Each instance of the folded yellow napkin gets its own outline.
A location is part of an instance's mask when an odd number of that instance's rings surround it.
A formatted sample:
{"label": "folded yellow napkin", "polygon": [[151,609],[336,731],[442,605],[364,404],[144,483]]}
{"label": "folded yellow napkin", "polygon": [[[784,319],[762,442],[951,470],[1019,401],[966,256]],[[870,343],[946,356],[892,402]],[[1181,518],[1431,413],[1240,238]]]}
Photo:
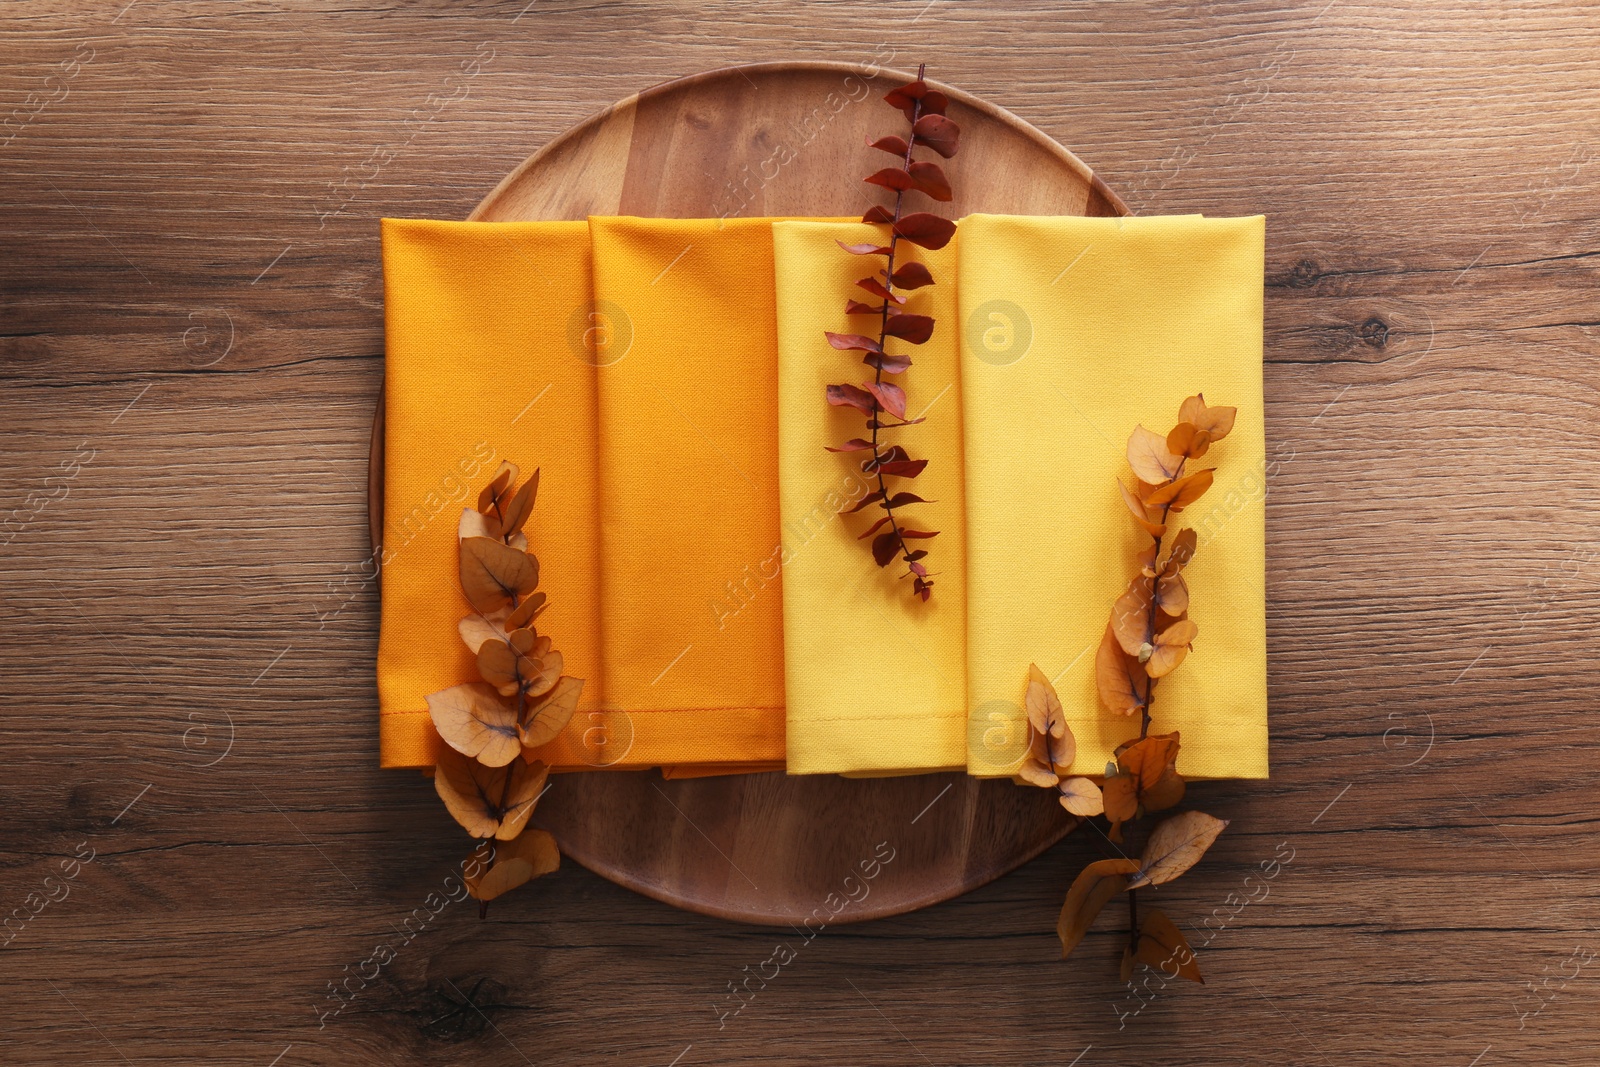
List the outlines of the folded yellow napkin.
{"label": "folded yellow napkin", "polygon": [[538,503],[526,527],[541,564],[541,585],[550,603],[539,624],[563,652],[567,673],[586,679],[582,704],[567,732],[545,749],[551,762],[583,767],[603,754],[593,746],[601,701],[594,367],[569,342],[567,325],[590,301],[590,241],[583,222],[473,223],[385,219],[382,224],[386,330],[385,463],[380,636],[377,667],[380,707],[380,765],[387,767],[432,766],[440,744],[425,703],[426,695],[475,678],[474,660],[458,636],[457,621],[471,610],[458,585],[458,518],[504,458],[542,472]]}
{"label": "folded yellow napkin", "polygon": [[1124,452],[1128,435],[1139,423],[1163,433],[1173,425],[1182,399],[1203,390],[1208,403],[1238,407],[1236,429],[1205,458],[1218,472],[1211,491],[1181,517],[1199,533],[1199,550],[1186,573],[1198,635],[1190,658],[1158,687],[1153,707],[1155,730],[1182,732],[1181,770],[1190,777],[1259,778],[1267,775],[1264,525],[1265,458],[1262,397],[1263,219],[1014,217],[974,215],[961,222],[959,264],[967,495],[968,579],[969,772],[978,775],[1011,775],[1023,753],[1022,695],[1031,661],[1055,681],[1079,743],[1075,773],[1100,773],[1114,746],[1138,733],[1138,723],[1100,707],[1094,679],[1095,654],[1113,601],[1131,577],[1133,555],[1145,542],[1121,504],[1116,478],[1131,479]]}
{"label": "folded yellow napkin", "polygon": [[602,496],[601,519],[604,676],[607,699],[631,717],[636,743],[648,737],[651,763],[729,764],[741,770],[782,766],[784,755],[784,662],[778,497],[776,333],[771,219],[679,220],[591,217],[595,298],[615,330],[599,372],[599,431]]}
{"label": "folded yellow napkin", "polygon": [[778,327],[778,441],[789,772],[870,775],[965,768],[966,761],[965,580],[961,392],[957,374],[956,243],[932,252],[901,242],[896,267],[916,259],[928,267],[936,284],[909,292],[905,311],[935,317],[933,338],[918,347],[894,340],[888,350],[911,355],[914,363],[906,373],[885,378],[906,388],[910,417],[927,416],[925,424],[881,432],[883,445],[900,444],[930,464],[916,479],[890,479],[890,492],[911,491],[931,501],[896,511],[912,527],[940,533],[923,543],[935,584],[930,601],[915,600],[901,560],[879,569],[860,535],[885,513],[875,505],[841,516],[878,486],[859,464],[870,452],[828,453],[823,446],[871,436],[860,411],[826,404],[827,384],[871,382],[874,370],[861,362],[861,353],[831,349],[823,331],[877,335],[875,318],[844,315],[846,298],[872,299],[855,281],[883,267],[883,257],[848,255],[837,243],[879,242],[884,227],[794,220],[774,224]]}

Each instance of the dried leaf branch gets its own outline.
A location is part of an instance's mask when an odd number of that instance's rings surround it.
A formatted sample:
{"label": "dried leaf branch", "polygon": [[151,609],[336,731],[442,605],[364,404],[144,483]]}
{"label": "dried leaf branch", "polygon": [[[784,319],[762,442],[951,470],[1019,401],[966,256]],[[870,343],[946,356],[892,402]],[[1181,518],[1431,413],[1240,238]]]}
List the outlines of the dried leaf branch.
{"label": "dried leaf branch", "polygon": [[[1189,616],[1189,590],[1183,573],[1195,554],[1198,539],[1193,528],[1174,530],[1175,518],[1211,487],[1215,469],[1190,469],[1233,429],[1236,411],[1233,407],[1209,407],[1198,394],[1182,402],[1178,424],[1164,437],[1140,425],[1129,438],[1127,456],[1135,478],[1132,489],[1118,482],[1124,502],[1151,541],[1135,558],[1136,573],[1115,603],[1096,656],[1096,684],[1101,702],[1115,714],[1140,714],[1140,736],[1119,746],[1100,780],[1066,776],[1077,750],[1054,688],[1037,667],[1032,665],[1025,695],[1030,745],[1017,776],[1025,783],[1054,790],[1067,812],[1082,817],[1103,816],[1108,825],[1102,836],[1115,848],[1124,842],[1123,825],[1142,816],[1172,808],[1183,799],[1187,785],[1177,769],[1180,733],[1150,734],[1156,684],[1183,664],[1199,631]],[[1057,923],[1064,957],[1076,947],[1107,902],[1126,891],[1131,924],[1122,962],[1123,979],[1128,980],[1137,962],[1203,983],[1195,956],[1177,925],[1156,908],[1139,911],[1136,890],[1171,882],[1197,863],[1228,823],[1198,811],[1185,811],[1154,825],[1137,862],[1123,853],[1090,864],[1072,884]]]}
{"label": "dried leaf branch", "polygon": [[534,507],[539,481],[538,469],[519,487],[517,466],[505,462],[479,496],[476,508],[463,509],[458,528],[460,584],[474,611],[457,625],[461,639],[474,654],[481,681],[461,684],[426,697],[434,727],[447,745],[434,772],[435,788],[453,818],[474,837],[495,841],[487,860],[474,853],[464,880],[484,913],[490,900],[559,866],[559,852],[551,834],[525,826],[545,786],[549,768],[532,753],[562,731],[576,709],[584,680],[562,675],[563,659],[548,636],[539,634],[533,624],[546,607],[545,594],[538,591],[539,564],[522,530]]}
{"label": "dried leaf branch", "polygon": [[902,375],[913,364],[910,355],[888,351],[891,337],[917,346],[931,339],[934,318],[901,310],[908,301],[903,294],[935,283],[926,265],[912,261],[895,266],[901,240],[930,249],[944,248],[955,232],[955,222],[927,212],[904,213],[905,194],[914,191],[946,203],[954,197],[948,177],[937,162],[913,159],[915,147],[924,146],[945,159],[957,154],[960,127],[944,115],[949,99],[923,81],[925,65],[919,67],[918,79],[886,94],[885,101],[903,112],[910,125],[909,136],[884,136],[867,145],[897,157],[899,165],[878,170],[863,180],[894,192],[893,209],[875,204],[861,221],[888,227],[886,241],[839,245],[854,256],[885,256],[885,266],[855,283],[878,302],[847,301],[846,314],[877,318],[877,338],[857,333],[824,332],[829,344],[836,350],[864,352],[862,362],[874,369],[873,381],[827,385],[826,396],[829,405],[854,407],[866,416],[870,436],[853,438],[829,452],[872,452],[860,465],[877,485],[851,512],[875,504],[884,512],[858,539],[873,537],[871,548],[877,566],[886,567],[898,556],[906,563],[914,595],[927,602],[934,582],[924,562],[928,549],[912,547],[911,542],[934,538],[939,531],[915,529],[903,523],[896,509],[927,501],[910,491],[891,492],[888,478],[913,479],[922,473],[929,460],[913,458],[903,445],[881,446],[879,433],[922,422],[908,417],[905,387],[885,379],[885,375]]}

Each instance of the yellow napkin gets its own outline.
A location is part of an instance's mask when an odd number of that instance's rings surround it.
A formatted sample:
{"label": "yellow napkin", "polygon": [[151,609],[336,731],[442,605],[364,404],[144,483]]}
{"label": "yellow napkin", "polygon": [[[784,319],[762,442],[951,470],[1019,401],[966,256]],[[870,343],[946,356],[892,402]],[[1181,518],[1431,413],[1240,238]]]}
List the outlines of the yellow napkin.
{"label": "yellow napkin", "polygon": [[583,767],[601,755],[593,746],[601,702],[594,367],[569,340],[567,327],[589,302],[590,245],[587,225],[578,221],[492,224],[384,219],[382,224],[386,330],[385,475],[380,634],[377,669],[380,706],[380,764],[385,767],[431,766],[441,745],[426,709],[425,695],[475,678],[474,660],[457,635],[457,621],[471,611],[457,583],[457,520],[502,459],[543,470],[537,505],[526,527],[541,564],[541,585],[550,601],[539,627],[556,639],[569,673],[586,679],[582,706],[567,731],[544,751],[552,762]]}
{"label": "yellow napkin", "polygon": [[604,674],[607,699],[631,718],[635,739],[648,738],[651,763],[737,764],[739,770],[781,766],[784,755],[784,663],[778,498],[776,337],[771,219],[691,220],[591,218],[594,288],[598,306],[612,317],[614,334],[599,362],[602,575]]}
{"label": "yellow napkin", "polygon": [[1182,732],[1181,770],[1190,777],[1261,778],[1267,774],[1262,363],[1264,219],[1014,217],[975,215],[961,221],[959,262],[968,522],[969,772],[978,775],[1010,775],[1023,753],[1022,695],[1030,661],[1055,680],[1079,743],[1076,773],[1100,773],[1115,744],[1138,734],[1138,723],[1100,707],[1094,680],[1095,653],[1113,601],[1127,583],[1142,536],[1121,505],[1116,478],[1130,478],[1124,451],[1128,435],[1139,422],[1163,433],[1174,424],[1182,398],[1203,390],[1208,403],[1238,407],[1236,429],[1206,457],[1218,469],[1214,487],[1181,517],[1198,531],[1200,548],[1186,573],[1198,635],[1191,657],[1155,691],[1154,730]]}
{"label": "yellow napkin", "polygon": [[955,242],[936,252],[901,243],[897,266],[914,259],[928,266],[936,284],[908,293],[906,311],[935,317],[934,335],[920,347],[893,341],[889,351],[909,353],[914,364],[905,374],[885,377],[908,390],[908,415],[929,417],[921,426],[881,432],[883,444],[904,444],[912,456],[930,461],[915,480],[890,479],[890,491],[912,491],[933,502],[896,511],[913,528],[939,530],[939,536],[921,543],[936,582],[929,602],[915,600],[901,560],[879,569],[860,535],[884,514],[872,505],[853,515],[838,515],[878,486],[859,464],[871,452],[828,453],[823,446],[869,435],[860,411],[827,405],[824,388],[831,383],[872,381],[873,371],[854,353],[832,350],[823,331],[876,334],[876,319],[843,314],[849,294],[872,300],[854,281],[882,267],[883,258],[851,256],[835,243],[878,242],[884,235],[882,226],[795,221],[774,223],[779,352],[778,443],[783,549],[783,600],[789,772],[865,775],[960,769],[966,765],[965,556]]}

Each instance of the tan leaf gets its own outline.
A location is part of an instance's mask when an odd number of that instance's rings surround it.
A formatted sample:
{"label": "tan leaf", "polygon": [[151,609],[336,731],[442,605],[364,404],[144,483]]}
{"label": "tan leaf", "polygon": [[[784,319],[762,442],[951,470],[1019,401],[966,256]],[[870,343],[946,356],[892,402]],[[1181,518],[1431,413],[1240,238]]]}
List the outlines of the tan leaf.
{"label": "tan leaf", "polygon": [[1175,455],[1168,449],[1165,437],[1139,425],[1130,437],[1127,450],[1127,456],[1131,467],[1140,480],[1153,484],[1165,483],[1177,477],[1182,468],[1183,458]]}
{"label": "tan leaf", "polygon": [[509,840],[521,832],[545,784],[549,768],[541,762],[530,764],[520,759],[502,767],[489,767],[448,747],[440,753],[434,776],[436,790],[453,817],[474,837]]}
{"label": "tan leaf", "polygon": [[503,529],[507,535],[518,533],[533,509],[539,484],[540,470],[536,469],[530,477],[512,497],[504,507]]}
{"label": "tan leaf", "polygon": [[490,767],[504,766],[520,753],[515,710],[504,703],[492,688],[480,683],[468,683],[431,694],[425,698],[435,727],[442,739],[453,749]]}
{"label": "tan leaf", "polygon": [[1197,543],[1197,535],[1195,529],[1187,528],[1182,530],[1173,538],[1167,558],[1162,567],[1162,573],[1175,573],[1190,562],[1194,555]]}
{"label": "tan leaf", "polygon": [[1158,521],[1160,517],[1158,512],[1154,513],[1135,493],[1127,488],[1119,478],[1118,485],[1128,509],[1143,528],[1154,537],[1161,537],[1165,531],[1165,525]]}
{"label": "tan leaf", "polygon": [[469,601],[477,611],[486,613],[505,607],[513,596],[521,596],[534,590],[538,583],[538,562],[533,556],[490,538],[474,536],[461,541],[460,576],[462,588]]}
{"label": "tan leaf", "polygon": [[1147,814],[1162,811],[1175,806],[1183,799],[1186,789],[1185,779],[1170,765],[1155,783],[1140,792],[1140,802]]}
{"label": "tan leaf", "polygon": [[534,592],[527,595],[505,621],[505,627],[508,631],[525,628],[546,608],[546,595],[542,592]]}
{"label": "tan leaf", "polygon": [[1182,618],[1157,635],[1152,643],[1153,649],[1145,663],[1145,670],[1153,680],[1171,673],[1184,660],[1197,633],[1197,626],[1193,621]]}
{"label": "tan leaf", "polygon": [[1187,811],[1171,817],[1158,824],[1148,838],[1135,876],[1129,881],[1128,888],[1137,888],[1147,885],[1160,885],[1174,880],[1197,862],[1229,823],[1198,811]]}
{"label": "tan leaf", "polygon": [[1182,616],[1189,608],[1189,591],[1184,576],[1179,572],[1175,571],[1169,574],[1162,574],[1156,583],[1156,602],[1161,612],[1173,617]]}
{"label": "tan leaf", "polygon": [[1169,978],[1182,977],[1204,984],[1195,955],[1179,928],[1160,909],[1148,908],[1141,914],[1139,934],[1134,956],[1137,961],[1159,970]]}
{"label": "tan leaf", "polygon": [[504,626],[509,621],[505,610],[501,609],[485,614],[474,614],[463,617],[458,624],[458,631],[464,642],[476,655],[487,641],[505,641],[507,636]]}
{"label": "tan leaf", "polygon": [[464,540],[469,537],[486,537],[500,541],[500,525],[497,519],[470,508],[464,508],[458,523],[458,540]]}
{"label": "tan leaf", "polygon": [[1168,435],[1166,441],[1167,448],[1174,454],[1190,458],[1201,458],[1209,449],[1212,439],[1209,433],[1188,422],[1180,422]]}
{"label": "tan leaf", "polygon": [[1153,597],[1152,582],[1147,578],[1139,576],[1131,580],[1125,591],[1112,606],[1111,628],[1124,651],[1131,655],[1138,656],[1142,648],[1152,642],[1153,633],[1152,604]]}
{"label": "tan leaf", "polygon": [[1077,755],[1075,736],[1065,720],[1063,708],[1056,690],[1036,664],[1030,664],[1029,677],[1025,698],[1025,706],[1030,726],[1045,738],[1051,764],[1058,774],[1066,772]]}
{"label": "tan leaf", "polygon": [[1102,814],[1104,807],[1102,791],[1091,779],[1083,777],[1076,777],[1063,780],[1059,787],[1061,806],[1071,814],[1086,817]]}
{"label": "tan leaf", "polygon": [[1179,417],[1181,421],[1194,424],[1196,428],[1209,434],[1213,442],[1222,440],[1230,433],[1234,425],[1237,409],[1233,407],[1210,407],[1204,402],[1203,393],[1186,399],[1181,406]]}
{"label": "tan leaf", "polygon": [[1117,748],[1116,755],[1119,766],[1136,777],[1140,792],[1150,788],[1162,777],[1168,767],[1174,766],[1181,747],[1179,731],[1169,734],[1151,735],[1125,743]]}
{"label": "tan leaf", "polygon": [[1149,678],[1136,659],[1125,652],[1108,622],[1096,658],[1096,682],[1101,701],[1108,709],[1120,714],[1132,714],[1149,703]]}
{"label": "tan leaf", "polygon": [[497,502],[501,500],[518,477],[519,468],[508,461],[503,461],[490,482],[480,493],[478,500],[478,510],[486,514],[491,513]]}
{"label": "tan leaf", "polygon": [[1172,513],[1179,512],[1200,498],[1213,484],[1215,470],[1207,468],[1178,479],[1155,490],[1146,502],[1153,507],[1164,507]]}
{"label": "tan leaf", "polygon": [[1066,957],[1081,941],[1099,913],[1110,900],[1125,890],[1125,876],[1138,870],[1138,863],[1128,859],[1105,859],[1089,864],[1075,879],[1067,895],[1059,917],[1057,931],[1063,947],[1062,957]]}
{"label": "tan leaf", "polygon": [[523,746],[536,748],[551,741],[565,728],[575,711],[584,685],[584,680],[570,677],[561,677],[547,693],[533,704],[525,715],[520,728],[520,739]]}
{"label": "tan leaf", "polygon": [[1111,840],[1121,841],[1120,825],[1136,816],[1138,807],[1137,779],[1129,773],[1119,773],[1106,776],[1102,790],[1104,814],[1112,825]]}
{"label": "tan leaf", "polygon": [[518,670],[519,657],[505,640],[487,642],[480,647],[476,659],[476,665],[480,675],[484,681],[495,688],[501,696],[509,696],[519,691],[521,680]]}
{"label": "tan leaf", "polygon": [[492,900],[534,878],[553,872],[559,868],[560,853],[554,838],[545,830],[527,829],[516,838],[497,846],[493,866],[478,878],[464,877],[469,892],[476,899],[483,901]]}

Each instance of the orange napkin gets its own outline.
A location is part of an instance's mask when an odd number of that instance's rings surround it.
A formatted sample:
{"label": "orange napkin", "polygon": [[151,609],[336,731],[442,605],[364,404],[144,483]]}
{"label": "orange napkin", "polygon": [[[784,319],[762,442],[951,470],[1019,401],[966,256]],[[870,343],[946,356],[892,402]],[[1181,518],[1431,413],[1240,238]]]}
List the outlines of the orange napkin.
{"label": "orange napkin", "polygon": [[567,732],[545,749],[551,762],[583,767],[605,759],[601,679],[594,366],[569,339],[568,324],[581,321],[589,301],[590,248],[587,225],[581,222],[473,223],[384,219],[382,225],[386,323],[385,474],[378,683],[380,707],[380,764],[385,767],[431,766],[440,746],[423,698],[476,676],[472,657],[457,635],[457,621],[470,611],[457,578],[457,520],[503,458],[542,471],[539,499],[526,531],[541,562],[541,585],[550,601],[539,628],[555,637],[569,673],[586,679],[582,704]]}

